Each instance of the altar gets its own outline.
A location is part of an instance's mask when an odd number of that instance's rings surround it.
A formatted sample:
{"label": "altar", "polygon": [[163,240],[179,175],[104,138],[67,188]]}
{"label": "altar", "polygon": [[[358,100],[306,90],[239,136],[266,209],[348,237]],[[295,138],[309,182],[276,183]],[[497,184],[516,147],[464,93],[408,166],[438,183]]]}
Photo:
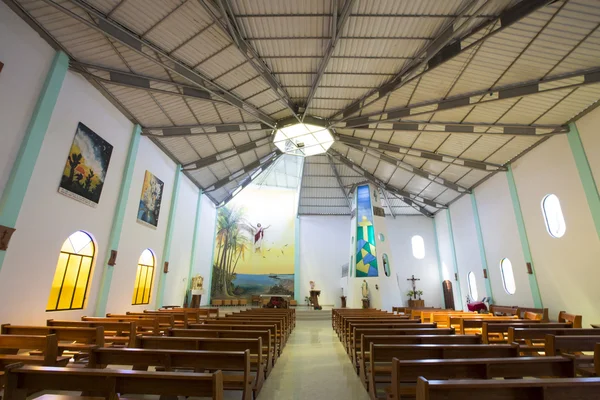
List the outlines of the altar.
{"label": "altar", "polygon": [[292,298],[292,295],[269,294],[260,294],[261,301],[263,299],[269,299],[268,303],[262,307],[269,308],[289,308],[289,303]]}

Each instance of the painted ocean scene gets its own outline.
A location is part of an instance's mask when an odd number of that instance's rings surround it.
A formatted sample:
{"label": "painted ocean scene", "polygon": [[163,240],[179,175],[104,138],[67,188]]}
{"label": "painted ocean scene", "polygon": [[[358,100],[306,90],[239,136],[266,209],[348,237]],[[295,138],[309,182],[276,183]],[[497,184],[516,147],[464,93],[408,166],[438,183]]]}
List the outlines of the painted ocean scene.
{"label": "painted ocean scene", "polygon": [[236,274],[232,282],[234,289],[234,295],[237,297],[250,297],[251,295],[268,294],[294,295],[294,274],[269,274],[265,275],[261,274],[257,275],[251,274]]}

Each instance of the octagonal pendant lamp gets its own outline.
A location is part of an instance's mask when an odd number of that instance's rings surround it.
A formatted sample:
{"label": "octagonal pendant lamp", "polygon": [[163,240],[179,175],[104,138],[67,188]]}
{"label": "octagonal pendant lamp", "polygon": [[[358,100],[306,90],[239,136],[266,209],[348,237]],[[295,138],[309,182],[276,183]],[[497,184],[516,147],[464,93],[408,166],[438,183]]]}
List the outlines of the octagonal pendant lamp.
{"label": "octagonal pendant lamp", "polygon": [[334,139],[329,129],[325,127],[313,124],[319,120],[315,120],[311,119],[305,123],[296,122],[289,124],[282,124],[282,127],[278,128],[275,134],[274,143],[283,153],[301,156],[310,156],[325,153],[333,143]]}

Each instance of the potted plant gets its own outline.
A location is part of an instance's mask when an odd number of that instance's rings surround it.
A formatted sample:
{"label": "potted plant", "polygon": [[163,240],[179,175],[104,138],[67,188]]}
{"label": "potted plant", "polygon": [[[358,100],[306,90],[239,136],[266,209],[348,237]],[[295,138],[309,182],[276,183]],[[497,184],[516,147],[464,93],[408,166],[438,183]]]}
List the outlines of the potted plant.
{"label": "potted plant", "polygon": [[423,291],[422,290],[418,290],[417,292],[416,290],[416,295],[417,295],[419,300],[421,300],[421,296],[423,295]]}
{"label": "potted plant", "polygon": [[305,301],[307,306],[310,306],[311,301],[309,296],[305,296]]}
{"label": "potted plant", "polygon": [[408,291],[407,296],[410,298],[408,299],[416,298],[416,292],[413,290],[409,290],[411,291]]}

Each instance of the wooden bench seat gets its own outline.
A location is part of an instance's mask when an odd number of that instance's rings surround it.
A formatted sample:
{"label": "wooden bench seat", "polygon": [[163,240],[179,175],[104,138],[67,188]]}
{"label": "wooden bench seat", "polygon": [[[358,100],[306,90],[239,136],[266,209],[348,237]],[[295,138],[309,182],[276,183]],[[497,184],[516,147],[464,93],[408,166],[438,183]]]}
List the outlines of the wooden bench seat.
{"label": "wooden bench seat", "polygon": [[161,330],[164,331],[170,328],[175,328],[175,319],[173,315],[169,313],[159,313],[153,314],[141,313],[137,313],[115,314],[109,313],[105,315],[108,318],[120,319],[120,320],[129,318],[135,320],[135,319],[142,320],[149,319],[154,319],[158,320],[158,323]]}
{"label": "wooden bench seat", "polygon": [[569,323],[544,323],[537,321],[533,321],[525,323],[519,322],[494,322],[492,323],[484,321],[482,325],[482,334],[483,342],[487,344],[494,343],[509,343],[508,338],[508,331],[510,327],[521,328],[569,328],[573,325]]}
{"label": "wooden bench seat", "polygon": [[500,380],[430,380],[420,377],[417,383],[417,389],[416,400],[463,400],[480,399],[523,400],[527,399],[544,400],[564,400],[587,399],[596,399],[600,390],[600,378],[566,378],[544,379]]}
{"label": "wooden bench seat", "polygon": [[58,354],[61,355],[66,351],[78,353],[88,353],[92,349],[99,346],[102,347],[105,345],[104,340],[104,332],[103,327],[64,327],[32,326],[4,324],[0,327],[1,335],[43,335],[41,336],[55,334],[58,342]]}
{"label": "wooden bench seat", "polygon": [[84,316],[80,319],[85,322],[97,322],[101,323],[122,322],[135,322],[137,329],[137,334],[158,335],[162,332],[158,319],[149,317],[147,318],[140,318],[133,316],[127,316],[120,318],[113,317],[109,318],[105,317],[92,317]]}
{"label": "wooden bench seat", "polygon": [[190,369],[196,372],[203,372],[228,371],[239,372],[239,374],[223,374],[223,386],[224,390],[242,391],[242,400],[251,400],[253,380],[251,373],[249,350],[241,351],[204,351],[149,349],[128,349],[100,348],[93,351],[90,355],[89,368],[105,368],[109,365],[132,366],[136,370],[146,370],[150,367],[160,367],[165,370],[171,372],[182,369]]}
{"label": "wooden bench seat", "polygon": [[219,371],[208,374],[198,374],[165,372],[161,373],[129,370],[125,371],[100,369],[89,369],[25,366],[16,365],[6,370],[6,379],[5,396],[7,400],[25,400],[28,393],[45,390],[60,391],[75,391],[99,393],[108,399],[118,399],[118,393],[128,393],[173,396],[189,396],[208,397],[215,400],[223,400],[223,374]]}
{"label": "wooden bench seat", "polygon": [[357,348],[359,346],[360,334],[355,333],[364,329],[380,329],[387,330],[400,329],[404,330],[417,329],[427,329],[432,330],[437,329],[436,324],[432,323],[431,324],[427,323],[423,324],[419,323],[398,323],[394,322],[388,323],[379,323],[381,324],[373,323],[373,324],[365,322],[366,323],[351,323],[349,327],[350,331],[345,344],[347,350],[352,358],[352,350]]}
{"label": "wooden bench seat", "polygon": [[[285,345],[284,335],[282,333],[282,325],[281,321],[271,320],[262,320],[230,319],[209,319],[204,322],[203,326],[229,326],[227,325],[236,326],[242,325],[261,326],[265,326],[270,325],[275,326],[275,342],[277,346],[278,356],[281,354]],[[199,328],[195,325],[189,327],[193,329]]]}
{"label": "wooden bench seat", "polygon": [[[56,334],[42,335],[12,335],[2,334],[0,337],[0,375],[3,375],[3,371],[7,366],[18,362],[29,365],[52,366],[65,366],[68,364],[70,357],[59,355],[58,344],[58,340]],[[32,350],[40,355],[30,355]]]}
{"label": "wooden bench seat", "polygon": [[105,346],[117,346],[132,347],[134,343],[137,330],[137,325],[135,321],[127,322],[106,321],[102,322],[98,321],[82,321],[60,320],[49,319],[46,323],[49,326],[58,327],[56,326],[71,327],[94,327],[101,326],[104,330],[104,338]]}
{"label": "wooden bench seat", "polygon": [[553,377],[558,378],[575,378],[575,368],[573,360],[562,357],[514,357],[512,358],[485,358],[463,359],[433,360],[401,360],[394,358],[392,362],[392,386],[386,391],[392,395],[387,398],[400,399],[404,396],[414,397],[416,393],[416,384],[419,377],[423,377],[427,379],[445,380],[452,379],[480,379],[536,377],[541,378]]}
{"label": "wooden bench seat", "polygon": [[561,327],[556,328],[548,327],[515,327],[508,327],[508,342],[519,344],[521,353],[545,352],[546,335],[567,335],[571,336],[600,335],[600,331],[592,328],[586,329],[579,329],[568,327],[567,328]]}
{"label": "wooden bench seat", "polygon": [[401,318],[374,318],[372,319],[368,318],[352,319],[354,318],[344,320],[342,330],[340,335],[340,339],[343,345],[348,349],[350,341],[350,336],[352,332],[352,326],[357,325],[381,325],[382,327],[396,325],[402,325],[406,324],[411,325],[418,324],[422,323],[420,321]]}
{"label": "wooden bench seat", "polygon": [[229,323],[236,323],[239,321],[244,321],[244,323],[252,323],[256,324],[265,323],[276,323],[278,327],[281,337],[282,348],[285,344],[290,334],[290,331],[287,323],[287,319],[283,316],[265,315],[259,315],[253,316],[236,314],[232,314],[216,320],[222,320],[229,321]]}
{"label": "wooden bench seat", "polygon": [[495,358],[518,357],[518,346],[506,345],[449,345],[445,344],[391,345],[375,344],[371,343],[370,348],[370,358],[365,364],[365,373],[368,378],[368,385],[369,393],[372,399],[378,398],[378,385],[390,386],[391,382],[392,360],[394,358],[401,360],[410,360],[472,358]]}
{"label": "wooden bench seat", "polygon": [[266,366],[261,360],[264,360],[262,341],[260,338],[244,338],[240,339],[224,338],[207,338],[185,337],[151,336],[146,336],[138,335],[136,339],[136,348],[151,349],[192,350],[219,351],[242,351],[249,350],[251,357],[251,370],[253,374],[253,391],[256,396],[263,385]]}

